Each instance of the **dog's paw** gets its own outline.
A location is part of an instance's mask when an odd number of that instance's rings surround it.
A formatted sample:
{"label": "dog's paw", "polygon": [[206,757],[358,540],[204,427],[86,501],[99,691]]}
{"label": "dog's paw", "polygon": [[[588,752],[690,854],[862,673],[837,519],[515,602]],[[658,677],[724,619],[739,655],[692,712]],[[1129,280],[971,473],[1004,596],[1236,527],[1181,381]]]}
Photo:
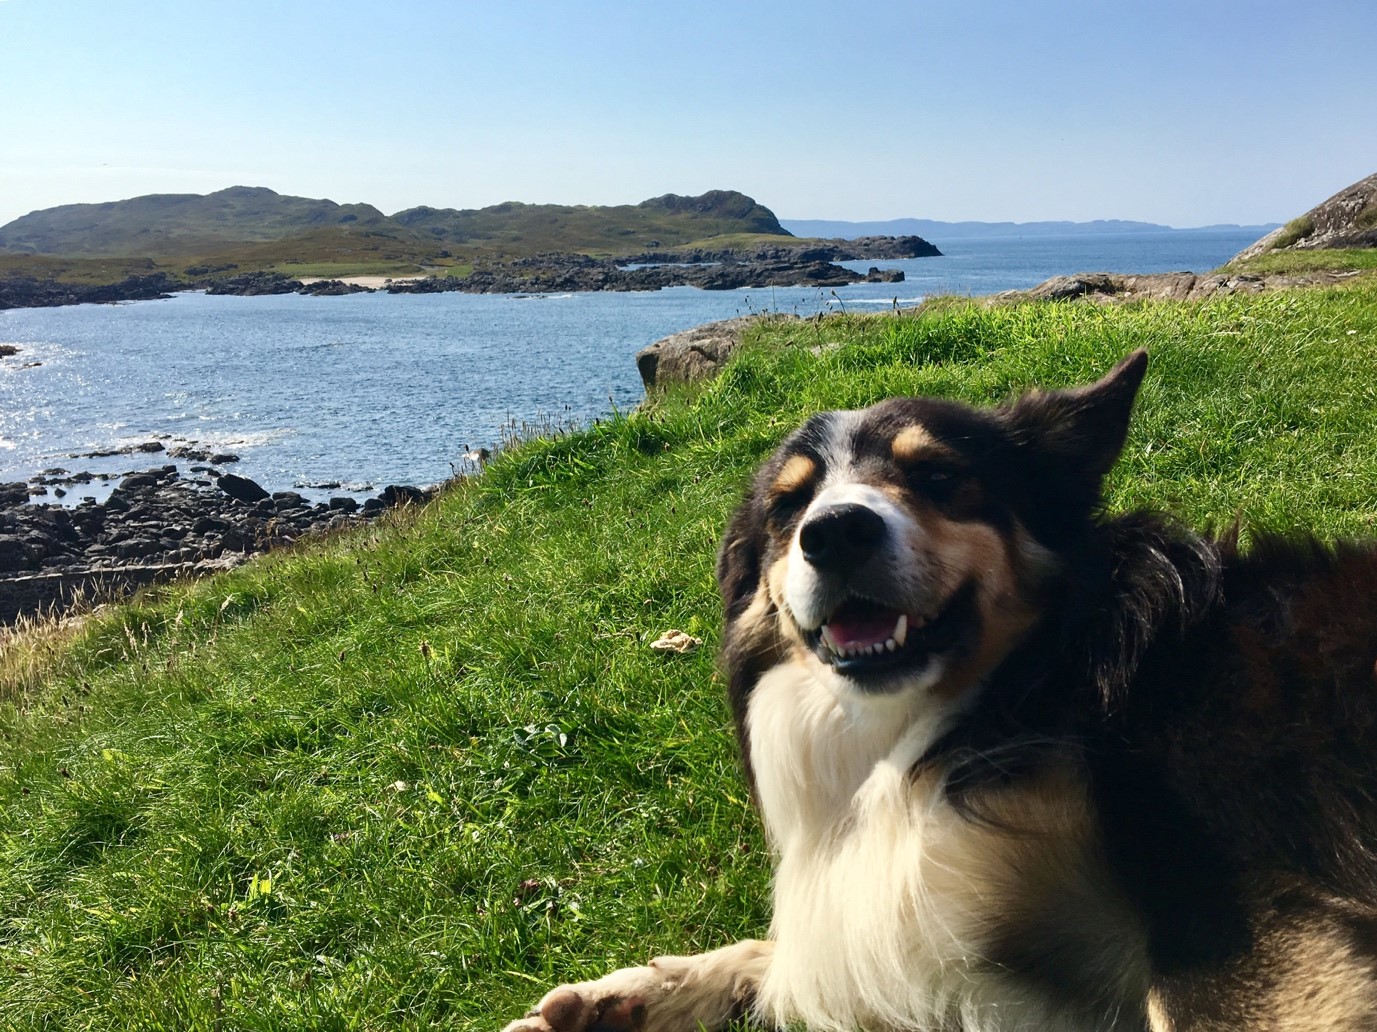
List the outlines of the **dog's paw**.
{"label": "dog's paw", "polygon": [[550,991],[526,1016],[508,1024],[502,1032],[692,1032],[701,1025],[712,1028],[720,1008],[712,993],[699,994],[684,984],[696,958],[665,957],[652,960],[648,965],[621,969],[594,981],[562,986]]}

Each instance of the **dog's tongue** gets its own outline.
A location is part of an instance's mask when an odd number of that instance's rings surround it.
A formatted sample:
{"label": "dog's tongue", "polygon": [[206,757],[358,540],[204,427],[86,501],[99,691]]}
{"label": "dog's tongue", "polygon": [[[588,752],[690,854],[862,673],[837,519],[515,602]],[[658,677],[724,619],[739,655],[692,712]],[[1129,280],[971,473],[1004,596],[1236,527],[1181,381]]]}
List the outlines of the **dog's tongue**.
{"label": "dog's tongue", "polygon": [[849,603],[829,619],[827,626],[833,641],[842,649],[865,647],[886,642],[894,633],[898,612],[867,604]]}

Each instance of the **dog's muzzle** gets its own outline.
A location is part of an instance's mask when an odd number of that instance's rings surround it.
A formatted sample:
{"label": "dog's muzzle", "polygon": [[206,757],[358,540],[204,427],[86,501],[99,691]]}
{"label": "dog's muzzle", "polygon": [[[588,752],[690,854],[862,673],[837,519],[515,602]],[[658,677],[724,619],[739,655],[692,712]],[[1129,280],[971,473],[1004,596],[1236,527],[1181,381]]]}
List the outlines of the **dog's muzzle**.
{"label": "dog's muzzle", "polygon": [[808,568],[794,582],[797,598],[792,601],[807,643],[817,657],[837,671],[881,691],[895,676],[916,672],[953,646],[973,614],[974,584],[965,585],[945,599],[923,602],[913,597],[919,571],[899,569],[907,557],[901,557],[897,532],[883,514],[862,501],[838,501],[810,511],[798,530],[797,555]]}

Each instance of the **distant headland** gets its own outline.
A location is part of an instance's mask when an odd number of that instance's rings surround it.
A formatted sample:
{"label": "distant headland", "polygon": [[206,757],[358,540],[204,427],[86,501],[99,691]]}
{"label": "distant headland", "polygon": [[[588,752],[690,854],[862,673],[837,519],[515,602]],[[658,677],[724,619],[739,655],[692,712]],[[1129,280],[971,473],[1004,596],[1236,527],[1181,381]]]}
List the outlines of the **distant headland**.
{"label": "distant headland", "polygon": [[1173,232],[1191,233],[1252,231],[1262,235],[1278,227],[1279,222],[1253,225],[1220,224],[1183,228],[1148,222],[1126,220],[1054,221],[1010,222],[959,221],[955,222],[911,218],[880,221],[795,220],[781,219],[780,224],[790,232],[800,236],[814,236],[844,239],[873,235],[920,235],[941,242],[946,241],[993,238],[1110,235]]}

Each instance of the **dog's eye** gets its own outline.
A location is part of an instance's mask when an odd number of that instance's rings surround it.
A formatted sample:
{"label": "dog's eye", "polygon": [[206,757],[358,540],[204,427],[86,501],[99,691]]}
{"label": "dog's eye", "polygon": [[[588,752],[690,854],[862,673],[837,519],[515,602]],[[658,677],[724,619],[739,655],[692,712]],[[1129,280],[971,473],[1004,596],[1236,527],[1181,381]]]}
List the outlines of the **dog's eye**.
{"label": "dog's eye", "polygon": [[939,492],[949,490],[959,481],[962,475],[962,470],[955,466],[943,463],[929,463],[925,462],[912,465],[906,471],[906,476],[910,486],[916,490],[932,492]]}
{"label": "dog's eye", "polygon": [[766,516],[771,523],[781,527],[788,523],[808,505],[812,495],[812,487],[800,487],[790,491],[773,494],[769,499],[766,506]]}

